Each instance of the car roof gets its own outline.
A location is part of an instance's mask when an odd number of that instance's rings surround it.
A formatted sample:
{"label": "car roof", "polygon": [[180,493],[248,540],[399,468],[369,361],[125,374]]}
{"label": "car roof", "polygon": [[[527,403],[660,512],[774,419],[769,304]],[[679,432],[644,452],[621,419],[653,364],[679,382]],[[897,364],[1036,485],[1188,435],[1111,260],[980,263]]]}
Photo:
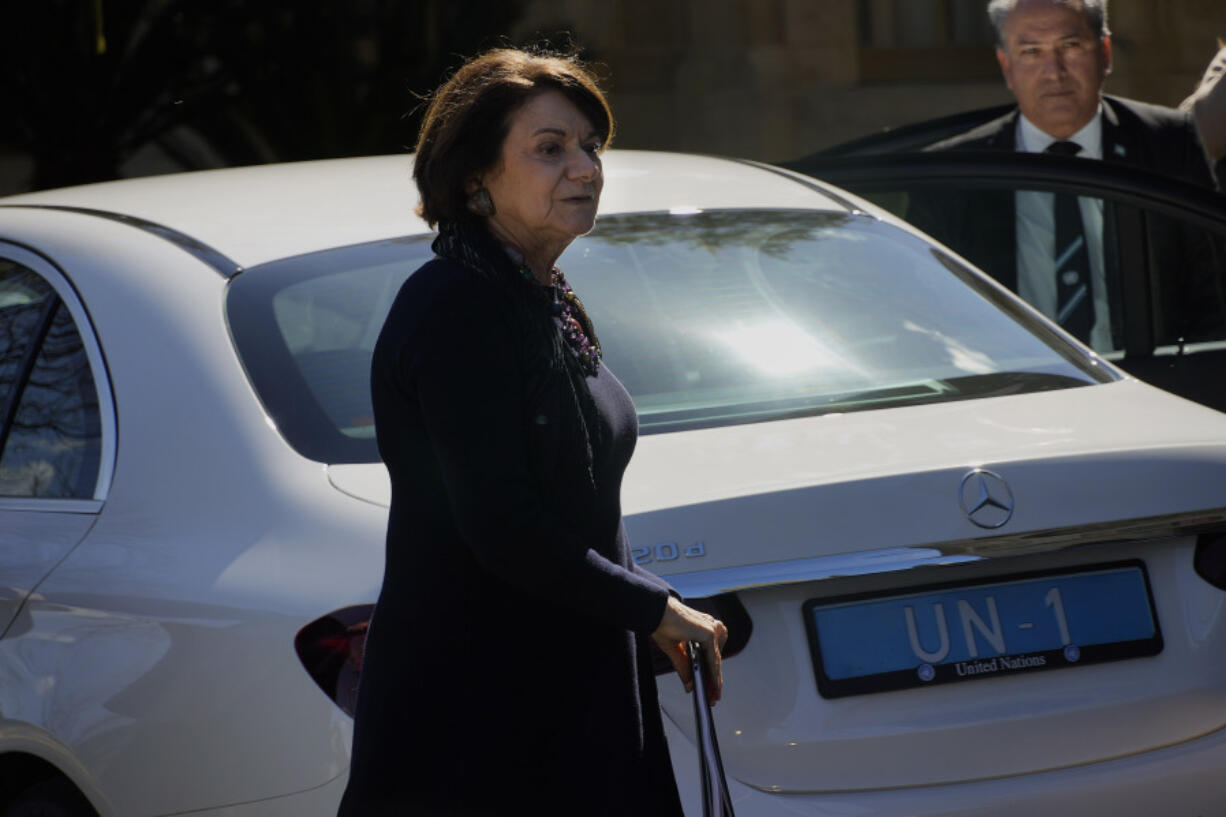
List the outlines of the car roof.
{"label": "car roof", "polygon": [[[418,200],[412,177],[411,154],[276,164],[154,176],[23,194],[0,199],[1,206],[38,206],[90,211],[198,244],[241,267],[338,246],[429,232],[427,225],[413,212]],[[850,208],[834,189],[797,174],[751,162],[698,155],[644,151],[608,151],[604,158],[606,180],[600,214],[735,208],[801,208],[845,212]]]}

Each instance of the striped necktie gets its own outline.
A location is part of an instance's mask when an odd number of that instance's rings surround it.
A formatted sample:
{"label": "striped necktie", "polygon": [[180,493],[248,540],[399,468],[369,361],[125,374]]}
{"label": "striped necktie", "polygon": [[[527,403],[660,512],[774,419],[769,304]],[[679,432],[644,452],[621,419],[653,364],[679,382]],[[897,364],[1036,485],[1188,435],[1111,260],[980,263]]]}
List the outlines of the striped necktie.
{"label": "striped necktie", "polygon": [[[1078,199],[1074,194],[1056,193],[1054,199],[1055,245],[1055,264],[1057,321],[1066,331],[1088,344],[1095,318],[1089,254]],[[1072,141],[1055,141],[1045,151],[1058,155],[1074,156],[1081,150],[1081,146]]]}

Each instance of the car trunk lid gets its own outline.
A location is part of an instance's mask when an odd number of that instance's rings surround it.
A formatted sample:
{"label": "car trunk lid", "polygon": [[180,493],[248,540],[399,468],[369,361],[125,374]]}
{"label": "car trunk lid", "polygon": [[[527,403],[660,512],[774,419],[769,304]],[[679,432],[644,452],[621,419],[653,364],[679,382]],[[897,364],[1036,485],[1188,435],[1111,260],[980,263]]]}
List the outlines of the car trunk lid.
{"label": "car trunk lid", "polygon": [[[753,635],[744,652],[726,662],[726,692],[717,715],[726,769],[741,782],[776,791],[823,791],[921,785],[1018,774],[1093,762],[1188,740],[1226,724],[1226,667],[1205,648],[1223,639],[1220,628],[1195,624],[1212,613],[1220,592],[1191,576],[1191,540],[1184,536],[1158,546],[1143,538],[1170,520],[1226,521],[1226,417],[1132,381],[1080,389],[650,437],[643,440],[627,485],[627,524],[639,561],[669,579],[688,597],[737,590],[753,621]],[[1076,566],[1086,550],[1048,554],[1038,566],[1034,554],[1078,544],[1109,542],[1098,561],[1143,559],[1154,591],[1157,619],[1169,643],[1151,658],[831,699],[819,695],[802,609],[808,599],[910,588],[921,582],[993,582],[1046,566]],[[958,502],[963,479],[978,468],[992,471],[1009,483],[1013,514],[997,529],[974,525]],[[687,723],[688,700],[666,681],[661,702],[678,723]],[[952,639],[962,638],[962,628],[951,619]],[[1199,627],[1199,643],[1184,636]],[[921,565],[940,569],[899,572]]]}

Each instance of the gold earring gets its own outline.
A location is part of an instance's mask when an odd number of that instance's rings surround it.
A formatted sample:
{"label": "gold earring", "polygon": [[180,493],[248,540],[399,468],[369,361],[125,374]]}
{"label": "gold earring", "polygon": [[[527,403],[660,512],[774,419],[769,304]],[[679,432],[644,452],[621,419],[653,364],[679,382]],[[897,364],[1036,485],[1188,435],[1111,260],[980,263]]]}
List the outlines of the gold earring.
{"label": "gold earring", "polygon": [[480,186],[467,199],[467,209],[476,215],[483,217],[488,217],[494,215],[496,210],[487,188]]}

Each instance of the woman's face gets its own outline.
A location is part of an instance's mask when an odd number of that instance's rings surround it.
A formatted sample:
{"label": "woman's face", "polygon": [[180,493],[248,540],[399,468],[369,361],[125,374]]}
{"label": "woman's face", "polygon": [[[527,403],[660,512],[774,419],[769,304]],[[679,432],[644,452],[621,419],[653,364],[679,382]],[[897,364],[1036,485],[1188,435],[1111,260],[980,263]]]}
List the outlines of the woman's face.
{"label": "woman's face", "polygon": [[589,120],[560,91],[541,92],[512,114],[498,166],[480,180],[488,190],[496,212],[488,220],[493,232],[531,258],[535,253],[559,252],[576,237],[586,233],[593,227],[603,183],[599,137]]}

